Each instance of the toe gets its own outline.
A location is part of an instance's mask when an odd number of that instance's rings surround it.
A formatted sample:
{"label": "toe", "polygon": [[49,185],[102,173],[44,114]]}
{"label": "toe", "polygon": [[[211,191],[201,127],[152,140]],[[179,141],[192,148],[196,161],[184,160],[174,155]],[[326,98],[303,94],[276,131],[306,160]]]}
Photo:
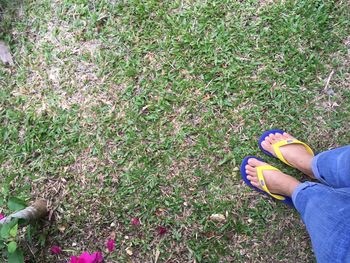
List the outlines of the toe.
{"label": "toe", "polygon": [[276,135],[277,134],[270,134],[269,136],[271,140],[271,144],[274,144],[277,140],[278,142],[278,139]]}
{"label": "toe", "polygon": [[255,159],[256,160],[255,158],[254,158],[249,158],[247,162],[249,164],[245,167],[247,167],[251,166],[252,167]]}
{"label": "toe", "polygon": [[283,134],[284,138],[289,139],[295,138],[289,134],[285,132]]}
{"label": "toe", "polygon": [[259,183],[257,182],[251,182],[252,185],[260,189],[261,189],[261,187]]}
{"label": "toe", "polygon": [[246,174],[252,176],[257,176],[257,174],[255,170],[246,170]]}
{"label": "toe", "polygon": [[248,160],[248,164],[253,167],[264,165],[265,165],[265,163],[254,158],[251,158]]}
{"label": "toe", "polygon": [[265,141],[264,140],[261,144],[262,148],[268,151],[271,151],[271,144],[269,142]]}
{"label": "toe", "polygon": [[251,175],[253,175],[252,171],[251,171],[247,169],[245,171],[247,175],[253,176]]}
{"label": "toe", "polygon": [[253,172],[257,169],[249,165],[247,165],[246,164],[245,169],[251,172]]}
{"label": "toe", "polygon": [[267,136],[263,142],[265,142],[267,144],[272,144],[272,140],[270,136]]}
{"label": "toe", "polygon": [[280,133],[276,133],[275,136],[275,137],[277,140],[281,140],[283,137],[284,136]]}
{"label": "toe", "polygon": [[247,178],[251,183],[255,182],[253,183],[258,183],[258,178],[253,176],[248,175]]}

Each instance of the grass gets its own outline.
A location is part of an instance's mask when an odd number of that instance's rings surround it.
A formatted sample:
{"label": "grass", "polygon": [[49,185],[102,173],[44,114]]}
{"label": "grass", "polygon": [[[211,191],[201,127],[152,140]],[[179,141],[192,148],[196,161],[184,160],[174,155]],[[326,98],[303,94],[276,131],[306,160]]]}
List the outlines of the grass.
{"label": "grass", "polygon": [[[108,256],[107,262],[153,262],[158,254],[160,262],[315,262],[309,239],[297,212],[251,191],[241,181],[237,169],[242,158],[249,154],[256,154],[291,174],[303,178],[299,174],[258,152],[256,140],[263,131],[272,127],[285,129],[310,144],[318,151],[348,143],[350,99],[349,86],[350,10],[348,1],[187,1],[127,1],[43,0],[45,1],[2,2],[0,37],[10,44],[16,67],[0,66],[0,164],[2,191],[4,196],[19,196],[29,200],[44,196],[51,203],[52,219],[44,224],[30,245],[34,254],[31,262],[61,262],[72,254],[105,249],[105,240],[114,232],[117,243],[117,250]],[[66,251],[58,257],[50,255],[49,247],[57,243]],[[209,219],[211,214],[225,214],[226,222],[214,222]],[[131,217],[139,217],[142,223],[140,227],[130,225]],[[161,237],[156,233],[159,226],[165,226],[168,232]],[[325,82],[333,70],[334,73],[326,90]],[[126,253],[127,247],[133,251],[132,257]]]}

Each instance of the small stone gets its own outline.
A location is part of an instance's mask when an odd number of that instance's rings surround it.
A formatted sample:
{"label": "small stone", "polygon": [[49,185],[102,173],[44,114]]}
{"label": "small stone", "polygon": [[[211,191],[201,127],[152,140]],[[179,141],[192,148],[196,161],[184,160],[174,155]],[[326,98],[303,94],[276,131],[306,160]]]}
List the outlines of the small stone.
{"label": "small stone", "polygon": [[333,89],[329,89],[328,88],[327,93],[329,96],[334,96],[335,94],[335,93]]}
{"label": "small stone", "polygon": [[8,64],[12,66],[14,65],[14,63],[12,57],[12,56],[9,49],[6,44],[2,41],[0,41],[0,62],[1,60],[4,64]]}

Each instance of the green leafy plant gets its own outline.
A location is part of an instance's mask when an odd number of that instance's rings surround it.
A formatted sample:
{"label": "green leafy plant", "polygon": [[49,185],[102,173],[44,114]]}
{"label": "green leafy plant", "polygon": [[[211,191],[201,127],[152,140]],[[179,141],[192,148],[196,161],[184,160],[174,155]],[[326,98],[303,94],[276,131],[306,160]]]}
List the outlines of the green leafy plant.
{"label": "green leafy plant", "polygon": [[[21,220],[15,217],[11,217],[7,218],[5,216],[0,222],[0,249],[7,258],[9,263],[20,263],[24,262],[23,252],[19,245],[19,225]],[[15,212],[20,210],[26,207],[26,205],[24,201],[16,197],[10,197],[7,202],[7,206],[9,210]]]}

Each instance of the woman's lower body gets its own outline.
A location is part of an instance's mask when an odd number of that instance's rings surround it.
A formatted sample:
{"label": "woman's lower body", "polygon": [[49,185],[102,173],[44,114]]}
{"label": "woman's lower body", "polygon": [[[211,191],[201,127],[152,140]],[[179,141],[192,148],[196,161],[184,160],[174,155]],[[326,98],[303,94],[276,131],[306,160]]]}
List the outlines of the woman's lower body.
{"label": "woman's lower body", "polygon": [[[319,263],[338,263],[350,262],[350,146],[347,146],[324,152],[314,156],[307,152],[302,145],[291,145],[281,147],[281,151],[286,160],[294,167],[313,178],[318,180],[321,183],[309,182],[301,183],[296,179],[280,171],[265,171],[263,175],[269,190],[273,193],[291,197],[295,207],[300,214],[310,236],[314,252]],[[257,174],[257,167],[267,164],[259,160],[251,158],[245,167],[246,168],[247,178],[253,186],[262,189]],[[284,133],[283,135],[277,134],[271,135],[262,143],[262,147],[267,151],[274,154],[272,145],[280,140],[292,138],[289,134]]]}
{"label": "woman's lower body", "polygon": [[315,176],[322,183],[305,182],[298,185],[292,195],[293,203],[300,214],[305,224],[311,239],[314,252],[318,262],[350,262],[350,145],[321,153],[313,158],[312,165],[312,169]]}

